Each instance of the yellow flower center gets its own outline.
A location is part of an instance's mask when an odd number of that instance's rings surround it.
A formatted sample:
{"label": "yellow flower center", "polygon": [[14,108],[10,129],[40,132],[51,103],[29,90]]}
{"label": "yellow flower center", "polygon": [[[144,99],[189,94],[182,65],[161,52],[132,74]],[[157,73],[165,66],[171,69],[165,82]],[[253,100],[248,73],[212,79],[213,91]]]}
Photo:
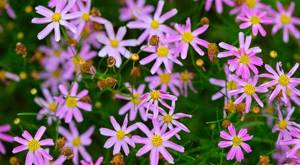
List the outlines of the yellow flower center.
{"label": "yellow flower center", "polygon": [[83,13],[81,17],[82,19],[83,20],[87,22],[90,20],[90,16],[89,13]]}
{"label": "yellow flower center", "polygon": [[141,101],[140,99],[140,95],[142,94],[133,94],[131,98],[131,100],[135,105],[139,105]]}
{"label": "yellow flower center", "polygon": [[163,139],[160,135],[156,135],[156,134],[152,136],[152,144],[154,147],[158,147],[162,145],[163,141]]}
{"label": "yellow flower center", "polygon": [[183,36],[181,37],[184,42],[186,43],[190,43],[193,39],[194,37],[192,33],[190,32],[185,32],[181,35]]}
{"label": "yellow flower center", "polygon": [[171,75],[166,73],[164,73],[160,75],[160,80],[162,84],[169,84],[169,83],[171,79]]}
{"label": "yellow flower center", "polygon": [[73,108],[77,107],[77,103],[78,103],[77,99],[75,97],[67,96],[66,101],[66,106],[69,108]]}
{"label": "yellow flower center", "polygon": [[291,96],[292,92],[292,90],[288,88],[287,87],[286,92],[287,96]]}
{"label": "yellow flower center", "polygon": [[72,142],[73,146],[77,147],[81,145],[81,142],[80,137],[75,137]]}
{"label": "yellow flower center", "polygon": [[286,24],[285,25],[290,23],[291,21],[291,17],[285,14],[283,14],[280,16],[280,20],[282,24]]}
{"label": "yellow flower center", "polygon": [[61,51],[59,50],[55,50],[53,53],[55,57],[59,58],[61,55]]}
{"label": "yellow flower center", "polygon": [[156,90],[154,90],[150,92],[150,95],[151,99],[156,100],[158,100],[160,97],[160,91]]}
{"label": "yellow flower center", "polygon": [[160,25],[159,21],[155,20],[152,20],[151,24],[150,25],[152,29],[158,29]]}
{"label": "yellow flower center", "polygon": [[256,16],[252,16],[250,20],[250,21],[253,25],[258,24],[259,24],[261,20],[260,17]]}
{"label": "yellow flower center", "polygon": [[48,109],[53,112],[56,112],[57,108],[57,104],[54,102],[48,104]]}
{"label": "yellow flower center", "polygon": [[160,57],[164,57],[168,56],[169,52],[169,49],[166,47],[162,46],[158,48],[156,53],[158,53],[156,54]]}
{"label": "yellow flower center", "polygon": [[190,79],[191,81],[191,77],[189,72],[187,71],[185,71],[181,73],[181,80],[185,82],[189,81]]}
{"label": "yellow flower center", "polygon": [[228,81],[226,84],[228,90],[231,91],[229,90],[233,90],[237,89],[237,83],[236,82],[231,80],[232,81]]}
{"label": "yellow flower center", "polygon": [[124,139],[126,135],[124,131],[122,130],[118,130],[116,133],[116,138],[119,140],[123,140]]}
{"label": "yellow flower center", "polygon": [[0,80],[5,80],[6,76],[6,72],[2,70],[0,70]]}
{"label": "yellow flower center", "polygon": [[282,130],[286,129],[286,128],[288,124],[289,123],[285,120],[281,120],[280,122],[279,120],[278,127]]}
{"label": "yellow flower center", "polygon": [[80,55],[76,55],[72,57],[72,61],[74,65],[81,65],[85,63],[86,62]]}
{"label": "yellow flower center", "polygon": [[232,143],[234,143],[231,145],[236,146],[240,146],[243,141],[240,137],[236,136],[232,139]]}
{"label": "yellow flower center", "polygon": [[54,13],[52,16],[52,20],[53,22],[57,22],[61,20],[62,17],[60,13]]}
{"label": "yellow flower center", "polygon": [[111,47],[116,48],[119,46],[119,41],[115,39],[113,40],[111,40]]}
{"label": "yellow flower center", "polygon": [[33,139],[29,141],[28,144],[28,149],[29,151],[33,151],[33,152],[38,150],[40,148],[40,144],[39,141],[38,141],[34,139]]}
{"label": "yellow flower center", "polygon": [[281,75],[280,75],[278,79],[278,83],[283,86],[287,86],[290,82],[289,77],[287,75],[283,74]]}
{"label": "yellow flower center", "polygon": [[168,114],[164,116],[163,115],[163,119],[164,123],[171,123],[173,119],[174,118],[170,115]]}
{"label": "yellow flower center", "polygon": [[246,95],[251,95],[255,94],[256,88],[255,90],[255,86],[249,83],[245,85],[244,88],[244,93],[248,94]]}
{"label": "yellow flower center", "polygon": [[60,78],[61,74],[60,70],[56,70],[52,72],[52,76],[57,79]]}
{"label": "yellow flower center", "polygon": [[239,57],[239,61],[240,63],[245,65],[249,64],[250,60],[249,56],[247,54],[243,54],[243,55]]}
{"label": "yellow flower center", "polygon": [[247,7],[251,9],[255,7],[257,3],[257,0],[246,0],[246,3]]}

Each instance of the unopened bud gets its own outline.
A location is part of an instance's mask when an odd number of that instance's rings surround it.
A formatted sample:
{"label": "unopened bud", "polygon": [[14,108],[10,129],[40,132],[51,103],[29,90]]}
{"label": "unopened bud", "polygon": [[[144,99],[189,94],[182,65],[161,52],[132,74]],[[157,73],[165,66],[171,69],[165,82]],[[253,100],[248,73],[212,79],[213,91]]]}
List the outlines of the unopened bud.
{"label": "unopened bud", "polygon": [[93,7],[91,11],[91,15],[97,17],[97,16],[101,16],[101,14],[100,10],[94,7]]}
{"label": "unopened bud", "polygon": [[27,49],[25,45],[19,42],[16,44],[16,49],[15,50],[18,55],[26,56],[27,54]]}
{"label": "unopened bud", "polygon": [[88,95],[83,97],[79,100],[86,103],[91,103],[91,97]]}
{"label": "unopened bud", "polygon": [[122,154],[118,154],[114,155],[112,160],[110,161],[111,165],[125,165],[124,158]]}
{"label": "unopened bud", "polygon": [[133,77],[140,77],[141,75],[141,71],[140,67],[138,67],[134,66],[131,70],[130,75]]}
{"label": "unopened bud", "polygon": [[149,45],[154,46],[158,46],[160,41],[160,40],[159,36],[155,35],[152,35],[149,40]]}
{"label": "unopened bud", "polygon": [[230,121],[225,119],[224,121],[223,119],[222,126],[224,129],[228,129],[226,128],[232,123]]}
{"label": "unopened bud", "polygon": [[64,137],[60,137],[62,138],[58,138],[56,141],[56,148],[59,150],[63,148],[65,146],[66,140]]}
{"label": "unopened bud", "polygon": [[274,50],[270,52],[270,57],[272,58],[276,58],[278,55],[277,51]]}
{"label": "unopened bud", "polygon": [[256,114],[258,114],[260,111],[260,107],[256,106],[252,108],[252,112]]}
{"label": "unopened bud", "polygon": [[236,105],[236,110],[241,114],[245,113],[245,109],[246,105],[245,103],[240,103]]}
{"label": "unopened bud", "polygon": [[131,60],[134,61],[138,61],[139,59],[139,55],[137,53],[133,53],[131,56]]}
{"label": "unopened bud", "polygon": [[203,25],[209,24],[209,19],[207,17],[203,17],[202,19],[201,17],[200,24]]}
{"label": "unopened bud", "polygon": [[72,159],[74,155],[73,156],[73,151],[71,147],[63,147],[60,152],[61,155],[65,156],[68,160]]}
{"label": "unopened bud", "polygon": [[107,59],[107,67],[111,68],[115,66],[116,62],[115,58],[111,56],[110,55]]}
{"label": "unopened bud", "polygon": [[216,43],[209,43],[208,46],[208,57],[211,62],[215,62],[216,60],[216,59],[218,52],[218,47]]}
{"label": "unopened bud", "polygon": [[259,158],[259,165],[269,165],[270,160],[269,157],[270,156],[265,155],[261,155]]}
{"label": "unopened bud", "polygon": [[19,165],[20,164],[18,159],[17,158],[13,156],[14,157],[10,157],[9,162],[10,165]]}
{"label": "unopened bud", "polygon": [[68,40],[68,44],[71,46],[76,46],[77,44],[77,40],[73,38],[69,37]]}

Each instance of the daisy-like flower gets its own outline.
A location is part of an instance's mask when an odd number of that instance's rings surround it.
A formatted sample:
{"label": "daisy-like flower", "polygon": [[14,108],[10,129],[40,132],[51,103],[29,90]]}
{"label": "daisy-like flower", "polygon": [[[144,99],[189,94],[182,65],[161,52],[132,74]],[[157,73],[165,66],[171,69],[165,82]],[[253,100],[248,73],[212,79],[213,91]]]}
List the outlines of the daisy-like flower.
{"label": "daisy-like flower", "polygon": [[85,146],[89,146],[92,142],[91,135],[93,134],[95,127],[93,126],[89,127],[87,131],[80,135],[78,131],[78,130],[73,122],[72,121],[69,125],[70,131],[66,130],[65,128],[60,126],[58,130],[59,133],[67,139],[65,146],[70,147],[72,148],[74,156],[73,159],[73,163],[75,164],[79,164],[79,153],[83,158],[83,159],[90,162],[92,159],[89,153],[86,151]]}
{"label": "daisy-like flower", "polygon": [[126,88],[132,93],[128,96],[120,94],[116,94],[115,97],[115,98],[123,100],[128,101],[126,104],[119,109],[119,115],[129,114],[129,120],[132,121],[136,119],[137,115],[138,111],[139,113],[141,118],[145,121],[147,120],[147,116],[145,112],[145,107],[143,106],[139,106],[139,105],[141,102],[140,97],[144,94],[145,86],[144,84],[139,85],[136,89],[132,87],[129,83],[125,83]]}
{"label": "daisy-like flower", "polygon": [[51,155],[44,149],[41,147],[46,146],[53,146],[54,144],[53,140],[51,139],[47,139],[41,140],[41,138],[46,130],[46,127],[42,126],[37,130],[37,131],[34,137],[27,131],[25,130],[22,135],[22,137],[14,137],[14,140],[22,145],[19,146],[14,148],[12,152],[15,154],[25,150],[28,150],[27,157],[26,155],[25,165],[30,165],[34,164],[38,165],[39,164],[43,164],[44,160],[51,160],[53,159]]}
{"label": "daisy-like flower", "polygon": [[168,89],[170,89],[171,93],[177,96],[181,95],[180,94],[178,89],[181,88],[180,74],[178,73],[171,73],[163,72],[160,68],[157,72],[157,75],[151,76],[146,77],[145,80],[147,82],[150,89],[158,89],[156,88],[160,86],[160,90],[166,92],[167,92]]}
{"label": "daisy-like flower", "polygon": [[177,46],[180,47],[180,51],[181,57],[182,59],[186,59],[188,53],[189,45],[191,45],[196,52],[200,55],[202,56],[204,55],[204,51],[198,46],[202,46],[206,48],[207,48],[209,43],[208,42],[204,40],[199,38],[198,36],[203,33],[208,29],[209,25],[204,25],[200,27],[193,31],[191,29],[191,22],[190,18],[187,18],[186,23],[187,24],[183,25],[175,24],[175,27],[176,31],[180,34],[176,35],[171,35],[171,36],[167,38],[167,42],[179,42]]}
{"label": "daisy-like flower", "polygon": [[48,125],[51,125],[53,121],[57,120],[56,113],[59,103],[59,101],[55,98],[54,97],[47,88],[42,88],[42,92],[45,98],[45,99],[38,97],[37,96],[34,100],[36,104],[37,103],[40,107],[42,107],[39,112],[37,116],[37,120],[40,120],[44,118],[45,117],[47,117]]}
{"label": "daisy-like flower", "polygon": [[56,42],[60,41],[61,37],[60,26],[63,26],[69,30],[73,33],[77,33],[76,27],[72,24],[68,22],[68,21],[76,18],[80,16],[80,13],[70,13],[71,8],[72,8],[76,1],[74,0],[70,0],[66,3],[62,1],[58,1],[56,5],[54,13],[52,10],[51,10],[43,6],[38,6],[35,8],[37,13],[45,17],[43,18],[34,18],[32,19],[32,23],[39,24],[48,24],[37,36],[39,40],[41,40],[45,38],[50,32],[54,30],[54,35]]}
{"label": "daisy-like flower", "polygon": [[145,4],[145,0],[126,0],[125,2],[125,6],[123,7],[119,10],[120,16],[119,20],[120,19],[122,21],[127,21],[133,19],[140,18],[145,15],[149,17],[151,13],[154,9],[155,8],[151,5],[147,5]]}
{"label": "daisy-like flower", "polygon": [[257,47],[250,48],[251,40],[252,36],[247,36],[245,40],[245,34],[241,32],[239,34],[239,48],[237,48],[233,46],[223,42],[220,43],[219,46],[228,51],[222,52],[221,51],[218,55],[219,58],[234,56],[236,58],[228,60],[229,68],[230,71],[236,71],[236,73],[239,77],[240,75],[245,79],[246,79],[250,77],[250,70],[255,74],[257,75],[258,73],[256,66],[262,66],[263,62],[261,58],[256,56],[256,54],[261,52],[261,48]]}
{"label": "daisy-like flower", "polygon": [[282,95],[284,103],[288,104],[288,97],[291,93],[292,92],[296,94],[298,96],[300,96],[300,92],[296,87],[300,82],[300,78],[294,78],[292,77],[297,70],[299,66],[299,63],[296,63],[292,69],[287,73],[286,74],[282,68],[282,64],[281,62],[277,62],[276,67],[276,72],[270,65],[266,64],[265,65],[266,70],[270,73],[265,73],[260,75],[260,77],[268,78],[272,80],[261,85],[268,88],[271,87],[275,86],[275,88],[272,92],[269,98],[269,102],[271,103],[274,99],[276,97],[280,94]]}
{"label": "daisy-like flower", "polygon": [[0,13],[2,10],[6,10],[6,12],[8,15],[10,17],[14,19],[16,18],[15,12],[14,11],[8,1],[9,0],[1,0],[0,3]]}
{"label": "daisy-like flower", "polygon": [[277,6],[278,12],[275,12],[274,15],[274,25],[272,29],[272,34],[274,34],[278,32],[282,27],[283,31],[283,38],[284,42],[288,42],[289,38],[289,33],[299,40],[300,37],[300,32],[296,27],[295,25],[300,25],[300,19],[292,16],[295,8],[295,3],[293,2],[291,2],[288,9],[286,11],[283,6],[280,2],[277,2]]}
{"label": "daisy-like flower", "polygon": [[129,133],[133,131],[137,128],[135,124],[128,126],[128,119],[127,115],[126,115],[124,120],[122,126],[120,126],[113,116],[110,116],[110,121],[112,125],[114,128],[114,130],[109,129],[105,128],[100,128],[100,134],[104,135],[105,136],[109,136],[110,138],[105,142],[104,147],[105,148],[107,149],[112,147],[113,146],[114,146],[113,151],[113,155],[118,154],[122,148],[126,156],[127,155],[128,155],[130,150],[129,149],[128,145],[132,147],[135,147],[135,143],[132,140],[128,135]]}
{"label": "daisy-like flower", "polygon": [[298,132],[291,132],[292,137],[291,139],[283,140],[278,144],[284,147],[286,147],[290,148],[286,151],[286,155],[284,155],[288,158],[294,158],[298,159],[298,163],[299,161],[299,155],[298,151],[300,148],[299,142],[300,138],[300,133]]}
{"label": "daisy-like flower", "polygon": [[188,71],[184,71],[180,73],[181,86],[180,91],[181,94],[186,97],[188,96],[188,89],[190,89],[195,93],[199,92],[194,88],[194,87],[192,83],[193,78],[194,80],[195,74],[193,73]]}
{"label": "daisy-like flower", "polygon": [[244,23],[241,23],[239,27],[242,29],[246,29],[247,28],[252,27],[252,33],[255,37],[256,36],[259,34],[264,37],[265,37],[267,33],[266,32],[262,25],[265,24],[270,24],[272,23],[272,19],[268,16],[268,12],[267,11],[263,11],[256,9],[254,10],[246,10],[243,15],[240,15],[236,18],[239,20],[243,22]]}
{"label": "daisy-like flower", "polygon": [[91,162],[88,162],[84,160],[81,160],[81,164],[84,165],[101,165],[103,161],[103,157],[102,156],[98,158],[95,163]]}
{"label": "daisy-like flower", "polygon": [[247,114],[250,110],[251,105],[252,101],[252,99],[253,97],[258,104],[258,105],[262,107],[264,106],[263,102],[262,102],[256,93],[264,93],[268,91],[268,89],[264,87],[260,86],[256,86],[258,81],[258,76],[254,76],[253,79],[246,80],[242,80],[235,78],[235,81],[239,84],[237,89],[229,91],[229,94],[232,95],[236,95],[240,94],[234,102],[234,104],[238,104],[244,101],[245,100],[246,105],[245,109]]}
{"label": "daisy-like flower", "polygon": [[62,105],[58,108],[57,115],[61,120],[63,117],[66,123],[70,123],[73,118],[74,117],[77,122],[81,122],[83,121],[83,117],[79,109],[81,109],[85,111],[90,111],[93,109],[92,108],[91,104],[84,102],[81,99],[89,94],[87,90],[83,90],[78,93],[78,83],[76,82],[75,81],[70,89],[70,92],[68,91],[66,86],[64,85],[59,85],[59,89],[64,98],[64,101]]}
{"label": "daisy-like flower", "polygon": [[0,153],[2,154],[6,154],[5,146],[4,146],[3,142],[13,142],[14,140],[14,138],[10,135],[6,133],[11,130],[11,126],[8,124],[3,124],[5,125],[0,125]]}
{"label": "daisy-like flower", "polygon": [[225,140],[223,140],[218,143],[218,145],[220,148],[224,148],[231,147],[230,151],[227,154],[227,160],[231,160],[235,159],[239,162],[240,162],[244,159],[244,155],[242,149],[247,153],[248,153],[252,152],[251,147],[246,143],[245,142],[250,140],[254,137],[251,135],[249,135],[247,129],[243,128],[239,130],[238,134],[236,134],[236,130],[234,126],[231,123],[228,127],[228,129],[229,133],[225,131],[221,131],[220,133],[220,137]]}
{"label": "daisy-like flower", "polygon": [[135,143],[144,144],[144,146],[137,151],[136,156],[139,156],[138,157],[143,155],[148,152],[150,152],[149,158],[150,160],[150,164],[153,165],[157,165],[159,164],[160,154],[167,161],[171,164],[174,164],[174,160],[172,156],[167,150],[166,148],[170,148],[178,152],[184,152],[184,147],[181,146],[170,141],[171,138],[180,131],[180,128],[176,128],[171,130],[167,132],[163,132],[160,127],[159,123],[156,119],[152,122],[153,124],[153,128],[151,132],[147,126],[142,123],[138,123],[138,128],[148,137],[141,137],[135,134],[132,138]]}
{"label": "daisy-like flower", "polygon": [[[155,118],[156,119],[158,117],[160,104],[169,109],[170,110],[175,109],[175,103],[177,99],[177,97],[173,95],[171,95],[165,92],[158,90],[153,90],[151,91],[146,93],[140,97],[141,102],[139,106],[144,106],[146,107],[146,111],[147,115],[151,107],[151,109],[153,112],[153,118]],[[171,101],[171,105],[168,105],[167,100]]]}
{"label": "daisy-like flower", "polygon": [[174,31],[163,23],[178,13],[176,9],[173,9],[162,15],[162,13],[163,7],[165,2],[163,0],[159,0],[157,6],[156,10],[153,17],[146,16],[144,15],[140,15],[138,16],[138,20],[130,22],[127,25],[128,28],[133,29],[145,29],[143,33],[139,36],[138,41],[140,43],[141,43],[147,39],[149,37],[153,35],[161,36],[164,34],[169,33]]}
{"label": "daisy-like flower", "polygon": [[233,0],[206,0],[205,5],[205,10],[208,11],[210,10],[213,4],[213,2],[215,2],[215,6],[217,13],[222,13],[223,11],[223,3],[227,5],[232,7],[235,4]]}
{"label": "daisy-like flower", "polygon": [[151,53],[151,54],[141,60],[140,63],[141,65],[145,65],[155,60],[155,62],[150,71],[152,73],[150,74],[155,74],[162,64],[164,64],[166,72],[169,73],[173,72],[172,71],[172,64],[175,63],[179,65],[183,65],[177,58],[175,55],[176,54],[178,50],[175,48],[171,48],[167,45],[161,45],[157,47],[152,46],[146,47],[142,50],[149,53]]}
{"label": "daisy-like flower", "polygon": [[131,54],[125,47],[132,47],[137,45],[138,44],[136,40],[135,39],[123,40],[124,37],[126,33],[126,27],[120,27],[116,35],[113,29],[113,27],[110,22],[105,25],[105,27],[107,35],[99,35],[98,40],[100,43],[104,45],[102,49],[100,50],[98,54],[100,57],[111,56],[116,60],[116,67],[120,67],[120,66],[122,62],[121,55],[123,55],[126,59],[130,58]]}
{"label": "daisy-like flower", "polygon": [[20,79],[19,76],[13,73],[5,71],[6,70],[0,70],[0,81],[4,81],[8,79],[12,80],[17,82],[21,80]]}

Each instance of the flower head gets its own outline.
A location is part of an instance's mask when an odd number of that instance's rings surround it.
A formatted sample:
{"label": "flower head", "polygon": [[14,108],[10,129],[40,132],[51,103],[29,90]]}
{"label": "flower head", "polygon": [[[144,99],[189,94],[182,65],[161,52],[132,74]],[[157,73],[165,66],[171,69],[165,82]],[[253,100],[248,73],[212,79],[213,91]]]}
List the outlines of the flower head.
{"label": "flower head", "polygon": [[138,19],[142,17],[140,16],[146,16],[150,17],[151,12],[155,9],[154,8],[152,5],[147,5],[145,4],[145,0],[126,0],[125,2],[125,6],[123,7],[119,10],[120,16],[120,20],[123,21],[127,21],[133,19]]}

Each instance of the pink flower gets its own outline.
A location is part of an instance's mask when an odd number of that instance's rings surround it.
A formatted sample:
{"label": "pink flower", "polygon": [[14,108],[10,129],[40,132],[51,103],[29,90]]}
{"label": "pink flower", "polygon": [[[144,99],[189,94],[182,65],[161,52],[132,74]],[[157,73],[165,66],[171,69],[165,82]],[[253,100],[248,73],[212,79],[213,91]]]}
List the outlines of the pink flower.
{"label": "pink flower", "polygon": [[288,9],[286,11],[280,2],[277,2],[277,6],[278,12],[275,12],[274,15],[274,25],[272,30],[272,34],[273,34],[277,33],[279,29],[283,28],[283,38],[284,42],[288,42],[289,38],[289,33],[299,40],[300,37],[300,32],[296,27],[295,25],[300,25],[300,19],[292,16],[294,11],[295,6],[295,2],[291,2]]}
{"label": "pink flower", "polygon": [[202,46],[206,48],[207,48],[209,43],[208,42],[200,38],[197,36],[203,33],[208,29],[209,25],[204,25],[201,27],[200,27],[193,31],[191,29],[191,22],[190,18],[187,18],[186,23],[186,25],[183,25],[175,24],[175,27],[176,31],[180,34],[170,35],[170,37],[167,37],[167,42],[179,42],[178,45],[178,46],[180,49],[181,58],[184,59],[186,59],[188,53],[189,45],[191,45],[194,50],[200,55],[202,56],[204,55],[204,51],[198,46]]}
{"label": "pink flower", "polygon": [[78,130],[73,122],[70,122],[69,125],[70,131],[66,130],[65,128],[60,126],[58,130],[59,133],[67,139],[66,145],[67,147],[71,147],[73,150],[74,157],[73,158],[73,163],[75,164],[79,164],[79,154],[87,161],[92,161],[92,159],[88,152],[86,151],[85,146],[89,146],[92,142],[91,135],[93,134],[95,127],[93,126],[89,127],[89,129],[82,134],[80,135],[78,131]]}
{"label": "pink flower", "polygon": [[128,126],[128,119],[127,115],[126,115],[122,126],[119,125],[113,116],[110,116],[110,121],[114,128],[114,130],[109,129],[105,128],[100,128],[100,134],[104,135],[105,136],[109,136],[110,138],[105,142],[104,147],[105,148],[107,149],[112,147],[113,146],[114,146],[113,151],[113,155],[114,155],[120,152],[122,148],[126,156],[127,155],[129,154],[129,149],[128,145],[132,146],[130,147],[135,147],[135,143],[132,140],[128,135],[128,134],[136,129],[136,125],[134,124],[130,126]]}
{"label": "pink flower", "polygon": [[71,0],[67,2],[69,3],[65,3],[62,1],[58,1],[56,5],[54,13],[52,10],[42,6],[38,6],[35,8],[37,13],[45,17],[43,18],[34,18],[32,19],[32,23],[39,24],[44,24],[49,23],[37,36],[39,40],[41,40],[45,38],[50,32],[54,30],[54,35],[57,42],[61,39],[60,25],[63,26],[69,30],[73,33],[77,33],[76,27],[72,24],[68,22],[68,21],[76,18],[80,16],[80,13],[70,13],[71,8],[72,8],[76,1],[75,0]]}
{"label": "pink flower", "polygon": [[233,0],[206,0],[205,5],[205,10],[208,11],[211,9],[213,2],[215,2],[215,5],[217,13],[222,13],[223,11],[223,3],[225,3],[227,5],[232,7],[235,4]]}
{"label": "pink flower", "polygon": [[108,35],[99,35],[98,40],[100,43],[104,45],[104,47],[100,50],[98,54],[100,57],[111,56],[116,60],[116,67],[120,67],[122,60],[120,54],[127,58],[127,59],[130,58],[131,54],[125,47],[135,46],[137,45],[137,41],[135,39],[123,40],[124,37],[126,33],[126,27],[120,27],[116,35],[115,35],[112,24],[111,23],[107,23],[105,26],[105,27],[107,34]]}
{"label": "pink flower", "polygon": [[163,0],[159,0],[157,6],[157,8],[155,12],[153,17],[146,16],[144,15],[140,15],[138,16],[138,20],[130,22],[127,25],[128,28],[133,29],[145,29],[138,39],[138,41],[140,44],[144,41],[150,36],[155,35],[161,36],[168,33],[173,32],[173,30],[169,27],[165,25],[164,26],[164,22],[172,17],[177,14],[177,10],[175,9],[173,9],[162,15],[162,13],[163,7],[165,2]]}
{"label": "pink flower", "polygon": [[81,164],[84,165],[101,165],[103,161],[103,157],[101,157],[103,156],[99,157],[95,163],[91,162],[88,162],[84,160],[81,160]]}
{"label": "pink flower", "polygon": [[175,63],[179,65],[183,65],[177,58],[175,55],[176,54],[178,50],[176,48],[172,48],[168,46],[170,45],[161,45],[157,47],[152,46],[146,47],[142,50],[149,53],[151,53],[151,54],[141,60],[140,63],[141,65],[145,65],[155,60],[155,62],[150,71],[152,73],[150,74],[155,74],[162,64],[164,64],[166,72],[169,73],[173,72],[172,71],[172,64]]}
{"label": "pink flower", "polygon": [[120,20],[123,21],[128,21],[128,20],[141,18],[141,16],[145,16],[144,15],[149,17],[149,16],[154,9],[155,8],[151,5],[145,5],[145,0],[126,0],[125,3],[126,6],[122,7],[119,11],[120,15]]}
{"label": "pink flower", "polygon": [[300,141],[300,133],[298,132],[293,132],[291,133],[292,137],[289,139],[283,140],[278,144],[284,147],[287,147],[286,150],[287,148],[285,156],[288,158],[295,158],[299,163],[299,155],[298,151],[300,148],[299,139]]}
{"label": "pink flower", "polygon": [[25,150],[28,150],[27,157],[26,155],[25,165],[40,164],[44,164],[42,163],[46,160],[51,160],[53,159],[51,155],[44,149],[41,147],[46,146],[53,146],[54,144],[53,140],[52,139],[48,139],[40,140],[42,136],[46,130],[46,127],[42,126],[38,129],[38,130],[34,137],[32,137],[30,133],[25,130],[22,135],[22,137],[14,137],[14,140],[22,145],[19,146],[14,148],[12,152],[15,154]]}
{"label": "pink flower", "polygon": [[235,81],[239,84],[237,89],[229,91],[229,94],[232,95],[236,95],[240,94],[234,102],[234,104],[238,104],[244,101],[245,100],[246,105],[245,109],[247,114],[250,110],[251,105],[252,101],[252,99],[253,97],[258,104],[258,105],[262,107],[264,106],[263,102],[262,102],[256,93],[264,93],[268,91],[267,88],[260,86],[256,86],[256,85],[258,81],[258,76],[254,76],[253,79],[243,80],[237,79],[236,77]]}
{"label": "pink flower", "polygon": [[243,23],[240,24],[240,28],[243,29],[250,28],[248,27],[252,26],[252,34],[255,36],[257,36],[259,32],[261,35],[261,36],[265,37],[267,33],[266,32],[263,27],[262,24],[271,24],[272,22],[271,18],[269,17],[267,12],[256,9],[254,10],[245,10],[245,12],[241,15],[238,16],[237,19],[242,21]]}
{"label": "pink flower", "polygon": [[136,156],[139,156],[138,157],[143,155],[148,152],[150,152],[150,157],[149,155],[150,163],[152,165],[158,165],[159,161],[160,155],[167,161],[171,164],[174,164],[174,160],[172,156],[167,150],[166,148],[170,148],[176,151],[180,152],[184,152],[184,148],[181,146],[170,141],[170,137],[171,138],[181,130],[178,128],[173,129],[167,132],[163,132],[160,128],[159,122],[155,120],[151,123],[153,123],[153,128],[151,132],[147,127],[147,126],[142,123],[138,123],[138,128],[148,137],[141,137],[135,134],[132,138],[135,143],[144,144],[144,146],[137,151]]}
{"label": "pink flower", "polygon": [[267,11],[271,10],[271,7],[268,5],[264,5],[266,4],[261,3],[261,0],[245,0],[247,1],[242,1],[241,0],[242,4],[235,4],[235,6],[230,12],[230,14],[245,14],[243,13],[247,10],[254,10]]}
{"label": "pink flower", "polygon": [[0,69],[0,81],[6,81],[4,80],[9,79],[17,82],[21,80],[20,79],[19,76],[13,73],[3,70]]}
{"label": "pink flower", "polygon": [[271,94],[268,100],[270,104],[274,99],[276,97],[280,94],[282,95],[284,103],[287,104],[289,99],[287,97],[291,95],[292,91],[295,95],[300,96],[300,92],[296,87],[300,82],[300,78],[294,78],[292,77],[297,70],[299,66],[297,62],[294,66],[290,71],[286,74],[282,68],[282,64],[281,62],[277,62],[276,67],[276,71],[270,66],[266,63],[265,66],[266,70],[270,73],[265,73],[260,75],[260,77],[269,78],[267,79],[272,79],[272,80],[261,85],[268,88],[275,86],[275,88]]}
{"label": "pink flower", "polygon": [[256,74],[257,76],[258,72],[256,66],[262,66],[263,62],[261,58],[256,56],[256,54],[261,52],[261,48],[257,47],[250,48],[251,40],[251,36],[247,36],[245,40],[245,38],[244,33],[240,32],[239,35],[239,48],[237,48],[233,46],[223,42],[220,43],[219,46],[224,49],[229,51],[221,52],[218,55],[219,58],[234,56],[235,58],[228,61],[230,71],[236,71],[237,76],[241,76],[245,79],[249,78],[251,76],[250,74],[250,70]]}
{"label": "pink flower", "polygon": [[0,125],[0,153],[2,154],[6,154],[5,145],[4,147],[3,142],[13,142],[14,140],[14,138],[10,135],[6,133],[11,130],[11,126],[8,124],[3,124],[5,125]]}
{"label": "pink flower", "polygon": [[236,132],[235,128],[231,123],[228,127],[229,134],[225,131],[221,131],[220,133],[220,137],[225,140],[223,140],[218,143],[218,146],[221,148],[226,148],[232,146],[230,150],[227,154],[227,160],[233,160],[234,158],[239,162],[244,159],[244,155],[242,149],[245,150],[246,153],[248,153],[252,152],[251,147],[246,143],[245,142],[250,140],[254,137],[251,135],[249,135],[247,129],[243,128],[241,128],[237,135]]}
{"label": "pink flower", "polygon": [[119,115],[129,114],[129,120],[131,121],[135,120],[137,116],[137,112],[139,112],[141,118],[145,121],[147,120],[147,116],[145,112],[145,107],[143,106],[139,106],[139,105],[141,102],[140,98],[144,93],[145,85],[143,84],[139,85],[137,89],[133,88],[129,83],[125,83],[125,85],[127,88],[131,93],[129,96],[118,94],[114,96],[118,99],[128,101],[126,104],[119,109]]}
{"label": "pink flower", "polygon": [[[1,5],[2,5],[0,11],[1,13],[2,8],[3,7],[4,10],[5,8],[7,15],[8,13],[8,16],[14,19],[16,18],[16,15],[14,11],[8,1],[9,0],[2,0]],[[0,16],[1,14],[0,12]]]}
{"label": "pink flower", "polygon": [[62,105],[58,108],[57,115],[61,120],[63,117],[66,123],[70,123],[73,118],[74,117],[77,122],[81,122],[83,121],[83,117],[79,109],[81,109],[85,111],[90,111],[93,109],[92,108],[91,104],[81,101],[82,98],[88,95],[88,91],[87,90],[83,90],[78,93],[78,83],[76,82],[74,82],[70,90],[70,92],[68,91],[66,86],[64,85],[59,85],[59,89],[62,95],[63,97],[64,95],[64,101]]}

